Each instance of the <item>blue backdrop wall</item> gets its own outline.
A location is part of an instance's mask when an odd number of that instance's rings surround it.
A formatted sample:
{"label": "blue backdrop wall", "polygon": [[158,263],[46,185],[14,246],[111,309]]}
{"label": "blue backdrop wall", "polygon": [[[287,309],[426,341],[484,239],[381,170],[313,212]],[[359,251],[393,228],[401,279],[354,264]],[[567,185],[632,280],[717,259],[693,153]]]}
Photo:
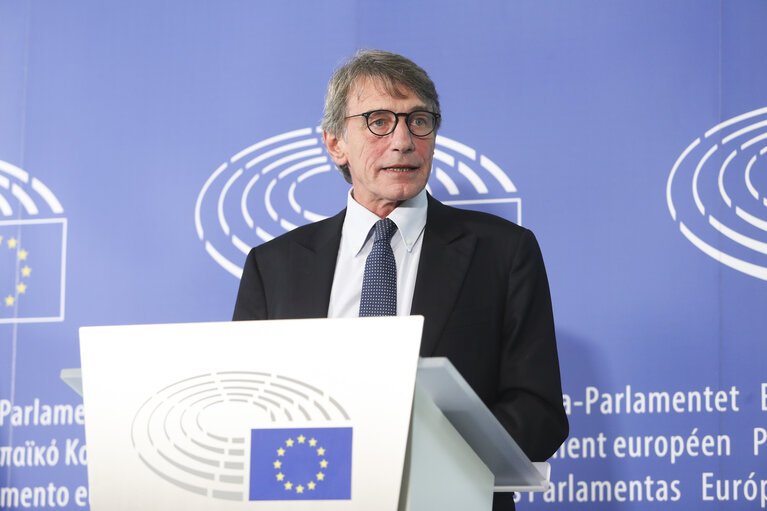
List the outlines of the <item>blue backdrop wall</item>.
{"label": "blue backdrop wall", "polygon": [[[767,3],[760,1],[592,1],[380,2],[358,0],[317,2],[0,1],[0,491],[0,508],[53,507],[77,509],[88,505],[81,400],[59,380],[60,369],[79,366],[78,328],[85,325],[211,321],[230,319],[245,249],[296,226],[334,213],[344,205],[347,186],[328,159],[317,132],[327,79],[342,58],[365,46],[406,54],[430,73],[440,93],[444,118],[430,189],[439,199],[503,215],[535,231],[542,247],[551,283],[566,401],[572,425],[571,437],[553,460],[553,488],[545,494],[522,495],[520,509],[753,509],[767,506],[767,138]],[[46,502],[22,497],[45,487]]]}

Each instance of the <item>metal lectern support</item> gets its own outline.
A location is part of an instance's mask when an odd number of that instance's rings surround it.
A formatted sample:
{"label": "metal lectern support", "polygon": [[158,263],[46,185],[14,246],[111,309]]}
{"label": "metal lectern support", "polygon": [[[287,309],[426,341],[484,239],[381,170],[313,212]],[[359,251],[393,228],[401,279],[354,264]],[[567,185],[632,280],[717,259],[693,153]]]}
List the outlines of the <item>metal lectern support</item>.
{"label": "metal lectern support", "polygon": [[75,392],[82,397],[83,393],[82,388],[82,373],[80,368],[68,368],[66,369],[62,369],[60,373],[60,379],[69,385]]}
{"label": "metal lectern support", "polygon": [[432,358],[419,361],[410,434],[399,511],[418,511],[431,509],[450,510],[491,510],[493,491],[545,491],[548,487],[550,468],[548,463],[532,463],[447,359],[443,358]]}

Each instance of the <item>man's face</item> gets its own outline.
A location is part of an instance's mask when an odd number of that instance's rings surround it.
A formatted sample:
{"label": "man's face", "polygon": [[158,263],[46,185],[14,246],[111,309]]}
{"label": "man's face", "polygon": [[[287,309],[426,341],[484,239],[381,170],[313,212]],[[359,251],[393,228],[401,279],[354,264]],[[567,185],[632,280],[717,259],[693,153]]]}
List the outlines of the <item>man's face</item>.
{"label": "man's face", "polygon": [[[415,196],[424,188],[430,174],[435,143],[435,133],[422,137],[416,137],[409,132],[404,117],[400,117],[396,129],[387,136],[375,136],[367,127],[365,117],[356,117],[346,120],[346,134],[340,138],[325,132],[324,137],[329,153],[337,165],[348,164],[352,180],[354,200],[381,217],[385,217],[402,202]],[[375,110],[384,109],[399,113],[408,113],[415,110],[429,110],[431,109],[410,90],[400,86],[404,98],[391,97],[379,82],[369,78],[362,78],[352,87],[347,104],[347,115],[354,115]]]}

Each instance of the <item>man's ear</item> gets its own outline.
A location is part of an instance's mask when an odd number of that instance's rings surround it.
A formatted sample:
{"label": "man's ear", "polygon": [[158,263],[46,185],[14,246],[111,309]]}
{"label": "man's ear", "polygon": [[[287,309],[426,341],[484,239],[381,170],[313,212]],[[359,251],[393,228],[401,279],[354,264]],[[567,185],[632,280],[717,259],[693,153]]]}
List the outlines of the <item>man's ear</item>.
{"label": "man's ear", "polygon": [[348,158],[346,154],[345,141],[335,135],[323,130],[323,140],[329,154],[337,166],[340,166],[348,164]]}

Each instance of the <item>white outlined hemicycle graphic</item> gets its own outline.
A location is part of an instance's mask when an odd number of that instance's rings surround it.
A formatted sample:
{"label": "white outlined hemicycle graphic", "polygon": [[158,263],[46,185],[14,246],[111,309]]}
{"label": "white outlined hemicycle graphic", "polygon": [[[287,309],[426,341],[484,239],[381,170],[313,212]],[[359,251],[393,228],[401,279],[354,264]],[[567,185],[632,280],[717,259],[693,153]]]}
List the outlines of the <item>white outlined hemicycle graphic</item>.
{"label": "white outlined hemicycle graphic", "polygon": [[[253,427],[304,426],[318,427],[351,425],[351,419],[340,403],[331,396],[310,384],[287,376],[254,371],[223,371],[191,377],[171,384],[147,399],[134,416],[131,433],[132,444],[143,464],[158,476],[177,487],[200,495],[223,500],[247,501],[249,493],[250,434]],[[241,417],[239,423],[227,423],[222,417]]]}
{"label": "white outlined hemicycle graphic", "polygon": [[720,263],[755,278],[767,281],[767,155],[767,106],[733,117],[714,126],[687,146],[675,162],[667,181],[666,194],[667,204],[672,218],[679,223],[680,232],[697,248]]}
{"label": "white outlined hemicycle graphic", "polygon": [[60,321],[64,320],[67,219],[63,217],[64,209],[54,193],[38,179],[30,176],[28,172],[10,163],[0,160],[0,323],[27,323]]}
{"label": "white outlined hemicycle graphic", "polygon": [[[195,206],[195,226],[198,237],[204,244],[206,252],[223,268],[239,279],[242,272],[241,265],[250,249],[298,226],[326,218],[344,207],[348,187],[338,173],[322,142],[322,130],[317,127],[290,131],[260,141],[242,150],[220,165],[207,179],[198,195]],[[503,216],[521,224],[521,200],[511,179],[494,161],[470,147],[452,139],[437,135],[433,167],[427,190],[444,203],[460,207],[479,208],[506,207]],[[320,189],[334,190],[320,197],[315,191]]]}

